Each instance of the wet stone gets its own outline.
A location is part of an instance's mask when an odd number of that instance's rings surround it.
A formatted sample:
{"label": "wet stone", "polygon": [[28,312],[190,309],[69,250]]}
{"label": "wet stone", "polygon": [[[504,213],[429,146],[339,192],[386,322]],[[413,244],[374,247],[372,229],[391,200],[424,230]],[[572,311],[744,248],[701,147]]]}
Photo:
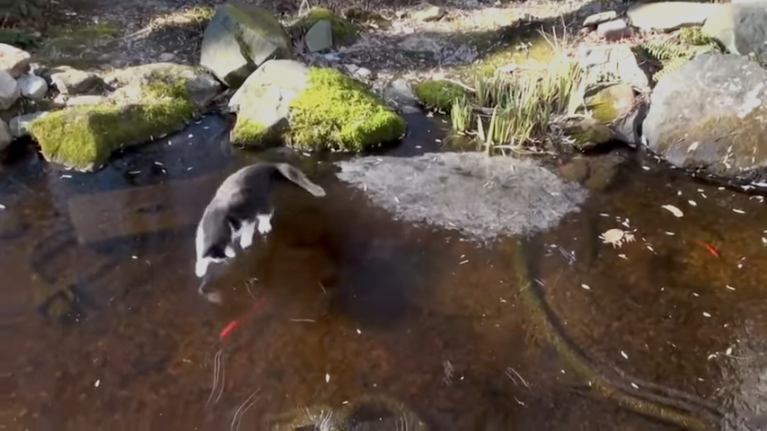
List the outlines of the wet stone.
{"label": "wet stone", "polygon": [[608,12],[603,12],[591,15],[585,19],[583,23],[583,27],[591,27],[599,25],[599,24],[613,20],[617,18],[617,12],[613,11],[606,11]]}

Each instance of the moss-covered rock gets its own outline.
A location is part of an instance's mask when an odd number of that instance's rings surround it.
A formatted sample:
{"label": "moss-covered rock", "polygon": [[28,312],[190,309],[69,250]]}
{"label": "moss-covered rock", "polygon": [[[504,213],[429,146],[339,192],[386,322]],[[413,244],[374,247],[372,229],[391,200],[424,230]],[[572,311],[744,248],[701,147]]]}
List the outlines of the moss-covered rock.
{"label": "moss-covered rock", "polygon": [[414,85],[413,91],[420,103],[428,108],[439,110],[445,112],[449,112],[455,100],[465,97],[466,93],[465,89],[459,85],[449,81],[443,80],[425,80]]}
{"label": "moss-covered rock", "polygon": [[265,146],[280,140],[279,134],[273,133],[273,129],[262,123],[250,119],[243,116],[238,116],[235,124],[230,134],[230,141],[235,144],[246,146]]}
{"label": "moss-covered rock", "polygon": [[100,104],[75,106],[37,118],[29,126],[30,135],[39,143],[43,154],[48,161],[81,171],[90,171],[100,168],[115,150],[143,143],[180,129],[188,123],[201,108],[190,94],[188,80],[178,76],[154,74],[141,81],[141,85],[124,87],[131,98],[109,97],[108,101]]}
{"label": "moss-covered rock", "polygon": [[612,129],[608,126],[593,118],[585,117],[569,120],[560,125],[565,134],[572,139],[571,144],[580,151],[588,151],[593,149],[612,140],[614,136]]}
{"label": "moss-covered rock", "polygon": [[613,83],[615,84],[602,85],[596,86],[587,90],[584,96],[584,103],[586,110],[588,110],[593,118],[601,122],[608,124],[625,115],[633,110],[635,102],[635,97],[633,89],[628,84],[622,83]]}
{"label": "moss-covered rock", "polygon": [[230,100],[230,109],[237,114],[237,122],[230,136],[232,143],[250,146],[264,146],[283,140],[304,150],[330,150],[356,152],[387,142],[395,141],[404,134],[406,127],[404,119],[371,92],[361,83],[332,68],[309,68],[302,64],[291,60],[274,60],[266,63],[247,80]]}
{"label": "moss-covered rock", "polygon": [[299,20],[294,26],[299,28],[306,32],[313,27],[316,22],[323,20],[330,22],[332,30],[334,45],[339,46],[350,44],[356,39],[357,35],[356,27],[351,23],[345,19],[335,14],[330,10],[325,8],[316,7],[311,9],[307,15]]}
{"label": "moss-covered rock", "polygon": [[288,59],[293,58],[292,42],[279,21],[266,9],[239,1],[231,1],[217,7],[213,16],[204,32],[201,50],[200,64],[213,72],[221,81],[234,88],[238,88],[253,71],[270,59]]}
{"label": "moss-covered rock", "polygon": [[313,68],[308,75],[308,86],[291,102],[290,141],[295,146],[307,149],[325,149],[345,151],[362,151],[383,143],[395,141],[403,136],[406,130],[406,121],[362,84],[331,68]]}

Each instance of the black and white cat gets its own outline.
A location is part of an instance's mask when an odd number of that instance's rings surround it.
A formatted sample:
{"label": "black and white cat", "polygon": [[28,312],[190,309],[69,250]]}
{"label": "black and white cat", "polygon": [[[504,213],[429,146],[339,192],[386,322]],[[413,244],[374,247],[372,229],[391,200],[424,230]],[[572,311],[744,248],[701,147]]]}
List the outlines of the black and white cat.
{"label": "black and white cat", "polygon": [[206,208],[197,228],[195,241],[196,251],[195,274],[200,278],[204,277],[211,263],[224,261],[235,256],[236,252],[235,246],[239,242],[240,249],[245,249],[252,245],[256,229],[262,236],[271,231],[271,218],[274,211],[272,200],[272,189],[275,184],[286,180],[304,189],[316,197],[326,196],[324,189],[310,181],[302,171],[288,164],[261,162],[238,170],[225,179]]}

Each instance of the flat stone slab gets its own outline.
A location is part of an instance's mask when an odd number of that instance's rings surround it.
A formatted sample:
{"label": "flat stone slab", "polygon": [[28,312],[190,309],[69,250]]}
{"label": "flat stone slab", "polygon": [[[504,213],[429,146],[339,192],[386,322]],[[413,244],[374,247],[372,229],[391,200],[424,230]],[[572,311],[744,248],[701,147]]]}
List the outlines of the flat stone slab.
{"label": "flat stone slab", "polygon": [[135,187],[115,191],[101,192],[73,197],[68,202],[69,213],[79,244],[89,244],[117,238],[136,236],[176,229],[196,224],[201,216],[205,206],[212,197],[223,176],[219,175],[209,175],[187,180],[172,181],[158,185]]}
{"label": "flat stone slab", "polygon": [[720,4],[689,2],[661,2],[657,3],[639,3],[633,6],[626,12],[632,26],[647,30],[660,30],[669,31],[688,26],[695,26],[702,25],[709,16],[718,12],[721,6]]}

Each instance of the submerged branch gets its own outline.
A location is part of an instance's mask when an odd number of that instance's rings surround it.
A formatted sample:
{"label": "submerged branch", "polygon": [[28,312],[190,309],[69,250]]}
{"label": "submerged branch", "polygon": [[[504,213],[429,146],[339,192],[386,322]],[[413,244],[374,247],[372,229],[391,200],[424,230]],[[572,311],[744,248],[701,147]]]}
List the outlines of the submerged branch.
{"label": "submerged branch", "polygon": [[[696,396],[658,384],[635,379],[616,367],[596,358],[576,344],[568,334],[556,314],[546,301],[543,293],[530,274],[522,244],[515,244],[510,251],[518,277],[521,293],[546,335],[563,359],[571,365],[578,374],[585,378],[603,395],[636,412],[690,429],[703,430],[716,429],[723,416],[716,406]],[[629,384],[635,383],[638,387],[634,387]]]}

